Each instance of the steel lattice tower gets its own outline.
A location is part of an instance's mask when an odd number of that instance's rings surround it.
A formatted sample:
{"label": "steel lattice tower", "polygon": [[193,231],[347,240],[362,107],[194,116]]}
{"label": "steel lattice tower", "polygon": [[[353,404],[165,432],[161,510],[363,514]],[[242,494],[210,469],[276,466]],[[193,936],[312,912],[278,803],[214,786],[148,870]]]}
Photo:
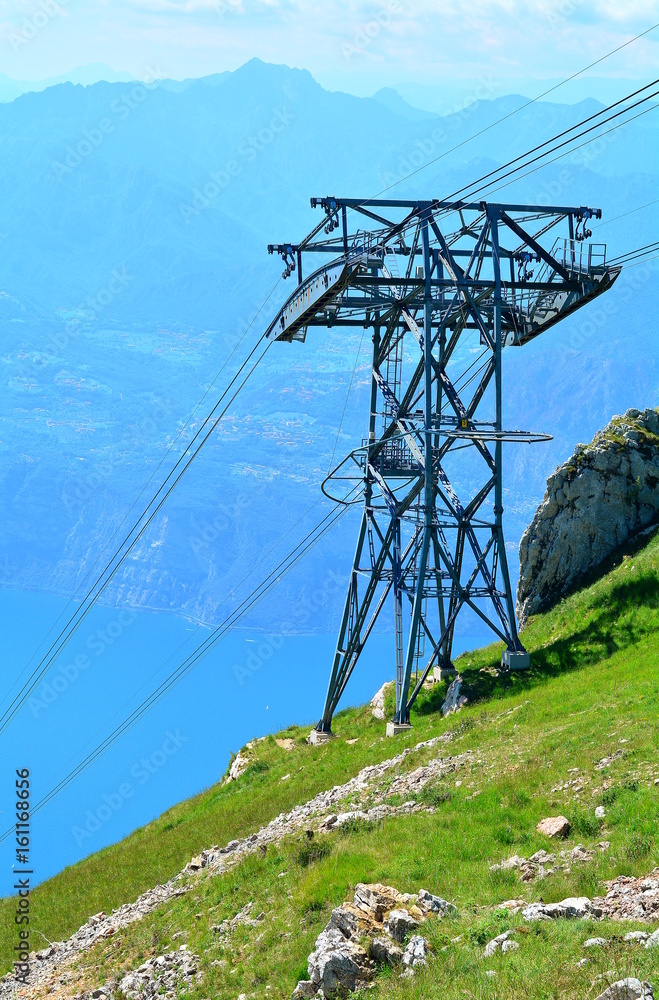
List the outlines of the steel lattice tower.
{"label": "steel lattice tower", "polygon": [[[528,655],[519,640],[502,526],[502,442],[546,440],[546,435],[502,429],[502,348],[522,345],[611,286],[620,269],[606,266],[605,246],[586,244],[588,219],[602,214],[594,209],[479,203],[313,198],[310,205],[324,209],[324,218],[301,243],[268,246],[285,261],[284,278],[296,271],[298,284],[266,332],[271,341],[304,341],[308,327],[364,326],[372,330],[373,351],[368,437],[329,475],[322,490],[341,503],[363,503],[363,510],[323,715],[316,727],[317,738],[330,733],[333,714],[389,594],[394,608],[396,707],[392,730],[409,724],[410,709],[432,666],[450,673],[454,627],[462,609],[469,606],[506,645],[502,661],[508,669],[528,666]],[[309,254],[330,255],[330,260],[303,276]],[[364,228],[348,229],[349,212]]]}

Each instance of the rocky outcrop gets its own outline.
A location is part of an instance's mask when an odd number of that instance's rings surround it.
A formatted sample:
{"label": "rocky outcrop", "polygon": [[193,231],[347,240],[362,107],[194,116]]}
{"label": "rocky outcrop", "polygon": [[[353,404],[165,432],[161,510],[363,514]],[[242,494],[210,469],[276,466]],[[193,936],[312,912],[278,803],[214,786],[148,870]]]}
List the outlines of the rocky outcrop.
{"label": "rocky outcrop", "polygon": [[[45,997],[52,983],[68,971],[81,952],[87,951],[164,904],[190,891],[196,883],[192,878],[220,875],[247,856],[263,850],[291,835],[299,835],[314,827],[320,835],[357,818],[372,823],[390,817],[421,812],[433,812],[435,808],[406,797],[416,795],[430,782],[440,779],[467,765],[480,765],[484,762],[471,750],[459,755],[435,757],[423,766],[397,773],[411,755],[450,743],[455,734],[446,733],[404,749],[398,754],[377,764],[367,766],[345,783],[319,793],[309,800],[278,816],[258,831],[240,840],[233,839],[223,847],[215,845],[203,850],[188,863],[183,870],[166,883],[145,892],[132,903],[124,904],[110,914],[102,912],[94,915],[69,938],[30,955],[30,969],[27,979],[25,997]],[[0,1000],[12,1000],[19,984],[11,971],[0,978]],[[355,797],[365,802],[366,809],[338,812],[340,804]],[[405,801],[400,805],[390,805],[386,800],[392,795],[400,795]]]}
{"label": "rocky outcrop", "polygon": [[659,409],[630,409],[622,416],[617,416],[596,436],[590,445],[578,444],[570,459],[558,468],[548,480],[544,499],[520,542],[520,574],[517,592],[517,613],[521,625],[531,615],[547,608],[575,587],[632,537],[659,521]]}
{"label": "rocky outcrop", "polygon": [[370,702],[371,712],[371,716],[381,721],[385,719],[385,700],[386,692],[390,682],[385,682],[372,698]]}
{"label": "rocky outcrop", "polygon": [[371,981],[379,965],[402,965],[405,975],[413,975],[416,968],[427,964],[428,942],[419,934],[409,935],[431,916],[444,916],[458,913],[454,905],[424,889],[415,894],[407,894],[385,885],[360,883],[355,888],[353,899],[334,909],[329,922],[317,938],[314,951],[308,958],[308,979],[299,982],[293,995],[294,999],[317,996],[329,997],[359,990]]}

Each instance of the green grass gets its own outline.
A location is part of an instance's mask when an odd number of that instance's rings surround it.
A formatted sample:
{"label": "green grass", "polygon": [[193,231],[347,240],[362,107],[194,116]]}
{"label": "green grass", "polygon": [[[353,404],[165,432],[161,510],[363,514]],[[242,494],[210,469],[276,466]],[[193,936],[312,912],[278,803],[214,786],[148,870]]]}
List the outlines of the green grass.
{"label": "green grass", "polygon": [[[413,713],[413,732],[395,740],[384,740],[382,724],[372,719],[367,708],[345,710],[335,718],[336,739],[317,749],[304,743],[308,728],[291,727],[280,735],[294,740],[294,750],[282,749],[271,736],[255,745],[252,764],[238,782],[216,786],[174,808],[125,840],[70,868],[37,889],[32,898],[33,928],[52,941],[69,935],[95,911],[109,911],[176,873],[202,848],[253,832],[279,813],[414,743],[449,730],[456,734],[449,745],[409,755],[402,767],[410,770],[439,753],[456,755],[471,749],[482,759],[425,789],[418,798],[435,807],[435,813],[394,818],[378,824],[356,824],[321,839],[295,838],[250,858],[222,877],[202,877],[192,892],[144,918],[79,960],[80,974],[89,985],[185,941],[200,957],[205,979],[190,998],[252,996],[289,997],[332,907],[351,895],[357,881],[385,881],[406,892],[425,887],[457,903],[459,918],[426,925],[435,955],[427,970],[412,981],[384,973],[370,995],[386,997],[518,997],[521,983],[526,997],[581,997],[590,994],[593,976],[613,969],[622,975],[650,976],[652,952],[615,942],[602,952],[582,952],[583,939],[594,934],[619,938],[630,926],[560,922],[519,928],[517,952],[484,961],[480,957],[485,940],[520,921],[492,909],[493,905],[512,896],[549,901],[572,895],[601,895],[604,881],[619,874],[644,875],[659,863],[659,785],[658,669],[659,665],[659,538],[623,562],[605,577],[529,622],[523,638],[533,657],[530,672],[494,677],[500,645],[466,654],[458,662],[471,703],[456,716],[443,721],[437,713],[446,685],[423,691]],[[573,828],[565,846],[591,846],[605,837],[612,846],[590,863],[531,884],[522,883],[515,871],[490,872],[490,865],[515,853],[527,856],[550,844],[534,830],[540,817],[567,814]],[[257,928],[240,927],[224,945],[210,929],[250,901],[267,916]],[[0,902],[1,969],[9,968],[14,940],[11,899]],[[569,769],[577,767],[585,783],[580,793],[566,783],[575,777]],[[608,768],[596,769],[599,759],[623,750]],[[595,820],[594,808],[604,803],[607,818]],[[576,964],[585,953],[591,962],[582,970]]]}

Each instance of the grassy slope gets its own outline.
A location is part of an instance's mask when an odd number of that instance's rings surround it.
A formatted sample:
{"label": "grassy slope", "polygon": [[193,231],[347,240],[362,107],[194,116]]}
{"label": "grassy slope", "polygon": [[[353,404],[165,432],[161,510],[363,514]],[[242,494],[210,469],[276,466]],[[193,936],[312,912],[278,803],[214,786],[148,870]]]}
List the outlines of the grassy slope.
{"label": "grassy slope", "polygon": [[[483,670],[497,663],[501,647],[492,646],[460,658],[472,703],[455,718],[441,721],[436,711],[445,687],[440,684],[418,701],[411,735],[387,742],[367,709],[348,710],[336,717],[337,739],[321,749],[305,746],[306,729],[292,727],[283,734],[296,740],[296,749],[286,752],[271,737],[257,745],[258,763],[235,784],[214,788],[174,808],[127,839],[63,872],[35,892],[32,905],[39,929],[50,941],[68,935],[94,911],[109,910],[177,872],[200,848],[250,832],[288,807],[421,739],[451,729],[458,733],[449,752],[488,748],[488,766],[466,771],[444,787],[451,794],[434,814],[388,820],[375,828],[328,835],[329,853],[312,862],[296,840],[246,861],[223,878],[203,879],[193,893],[156,912],[79,961],[95,985],[122,964],[132,968],[145,954],[177,946],[171,935],[184,929],[189,947],[201,955],[205,978],[198,997],[250,995],[289,996],[332,906],[349,896],[356,881],[383,880],[409,892],[424,886],[458,903],[461,918],[430,928],[438,960],[412,982],[384,975],[374,993],[383,996],[518,996],[522,980],[528,997],[586,996],[594,972],[616,970],[623,974],[649,975],[653,953],[619,943],[593,956],[587,969],[576,969],[583,940],[596,931],[581,924],[542,924],[519,936],[520,951],[482,962],[482,942],[519,919],[493,913],[487,906],[512,896],[550,899],[601,892],[603,879],[622,873],[644,874],[658,864],[659,730],[657,726],[659,646],[659,540],[657,536],[645,550],[627,559],[606,577],[530,622],[523,637],[532,654],[532,671],[498,679]],[[516,852],[527,856],[548,843],[534,831],[540,817],[565,812],[574,825],[567,847],[610,839],[611,848],[592,863],[532,885],[523,885],[513,872],[490,873],[489,865]],[[250,899],[269,916],[260,927],[239,929],[224,952],[209,927],[236,912]],[[12,901],[4,900],[0,912],[1,968],[10,965]],[[592,779],[583,797],[575,799],[571,790],[553,791],[575,766]],[[625,753],[604,771],[595,771],[594,762],[619,749]],[[594,820],[594,809],[604,798],[608,814],[602,823]],[[598,925],[596,933],[621,936],[620,928]],[[498,970],[494,980],[484,976],[485,968]],[[210,963],[224,957],[226,966]]]}

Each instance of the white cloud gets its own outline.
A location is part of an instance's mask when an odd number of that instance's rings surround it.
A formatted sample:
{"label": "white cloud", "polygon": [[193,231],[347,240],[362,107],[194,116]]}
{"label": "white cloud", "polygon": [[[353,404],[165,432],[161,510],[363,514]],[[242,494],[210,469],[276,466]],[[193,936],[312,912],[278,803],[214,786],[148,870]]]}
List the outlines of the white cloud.
{"label": "white cloud", "polygon": [[[56,19],[15,61],[5,41],[6,71],[15,76],[49,76],[89,62],[104,62],[139,76],[146,64],[160,63],[171,75],[181,77],[233,69],[254,56],[308,69],[326,85],[367,93],[400,80],[447,86],[488,76],[503,80],[557,78],[571,73],[653,24],[657,9],[654,0],[424,0],[216,0],[65,0],[61,0],[68,17]],[[598,74],[637,77],[651,73],[656,59],[656,37],[651,37],[630,47],[599,68]],[[43,0],[0,0],[0,16],[4,37],[34,11]]]}

